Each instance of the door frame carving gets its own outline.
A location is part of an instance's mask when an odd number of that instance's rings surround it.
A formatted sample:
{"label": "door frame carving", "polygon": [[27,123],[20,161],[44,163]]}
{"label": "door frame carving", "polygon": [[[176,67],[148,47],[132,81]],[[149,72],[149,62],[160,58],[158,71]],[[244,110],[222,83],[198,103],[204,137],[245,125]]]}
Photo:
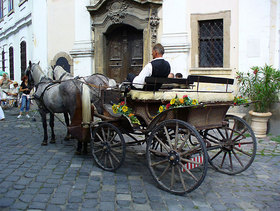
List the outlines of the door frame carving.
{"label": "door frame carving", "polygon": [[151,58],[151,49],[153,45],[157,42],[157,31],[160,19],[158,17],[158,9],[162,4],[162,0],[99,0],[87,7],[87,8],[90,13],[92,20],[93,41],[94,45],[94,54],[95,72],[100,73],[106,74],[106,41],[105,34],[111,25],[118,24],[124,24],[129,25],[139,30],[143,30],[143,65],[147,64]]}

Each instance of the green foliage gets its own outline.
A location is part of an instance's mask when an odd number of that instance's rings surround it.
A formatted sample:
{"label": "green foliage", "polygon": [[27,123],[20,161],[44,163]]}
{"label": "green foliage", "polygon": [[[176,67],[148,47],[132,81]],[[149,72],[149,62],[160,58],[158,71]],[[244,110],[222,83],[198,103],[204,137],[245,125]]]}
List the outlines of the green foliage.
{"label": "green foliage", "polygon": [[276,142],[279,143],[280,143],[280,136],[275,136],[277,137],[272,137],[271,140]]}
{"label": "green foliage", "polygon": [[254,111],[259,112],[268,112],[270,107],[272,103],[278,101],[278,94],[280,87],[280,71],[275,69],[271,66],[266,65],[263,67],[258,67],[256,66],[251,68],[252,71],[247,73],[239,72],[237,74],[237,78],[239,86],[239,90],[241,94],[250,99],[254,104]]}

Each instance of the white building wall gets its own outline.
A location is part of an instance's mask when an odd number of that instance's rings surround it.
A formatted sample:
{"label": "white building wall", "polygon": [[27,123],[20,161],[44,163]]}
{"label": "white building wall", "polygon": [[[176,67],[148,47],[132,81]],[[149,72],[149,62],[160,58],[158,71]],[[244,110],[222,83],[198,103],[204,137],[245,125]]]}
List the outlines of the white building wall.
{"label": "white building wall", "polygon": [[[239,71],[245,72],[249,71],[251,66],[262,66],[266,63],[269,64],[269,53],[270,15],[270,0],[247,0],[245,1],[239,1],[239,14],[240,18],[239,29]],[[255,9],[247,9],[251,7]]]}
{"label": "white building wall", "polygon": [[[32,0],[24,2],[23,4],[19,5],[17,1],[14,1],[14,12],[8,15],[8,0],[3,0],[3,6],[4,10],[3,12],[4,16],[0,24],[0,28],[2,28],[0,32],[0,50],[2,53],[3,46],[5,51],[5,62],[6,72],[10,73],[9,54],[9,47],[13,46],[14,54],[14,80],[20,82],[21,80],[21,70],[20,49],[20,45],[21,41],[25,41],[27,46],[26,45],[27,51],[27,61],[32,58],[29,52],[29,49],[32,49],[31,40],[32,35],[31,32],[31,25],[32,21],[31,20]],[[1,71],[2,69],[2,61],[1,63]]]}
{"label": "white building wall", "polygon": [[187,13],[186,13],[188,5],[186,0],[164,0],[162,8],[162,35],[159,36],[158,41],[162,43],[165,48],[165,53],[164,58],[170,62],[171,68],[171,72],[175,74],[178,73],[182,73],[183,77],[187,77],[188,73],[188,60],[190,45],[190,41],[188,40],[187,25]]}
{"label": "white building wall", "polygon": [[73,58],[74,62],[74,76],[85,76],[93,74],[95,72],[94,68],[93,51],[92,35],[91,26],[91,19],[90,14],[87,10],[86,6],[90,5],[90,0],[75,0],[75,40],[73,48],[70,53]]}
{"label": "white building wall", "polygon": [[47,71],[48,64],[47,61],[47,2],[44,0],[33,0],[32,11],[32,41],[31,46],[32,44],[32,50],[30,51],[32,60],[33,63],[37,63],[40,62],[40,67],[41,65],[42,70]]}

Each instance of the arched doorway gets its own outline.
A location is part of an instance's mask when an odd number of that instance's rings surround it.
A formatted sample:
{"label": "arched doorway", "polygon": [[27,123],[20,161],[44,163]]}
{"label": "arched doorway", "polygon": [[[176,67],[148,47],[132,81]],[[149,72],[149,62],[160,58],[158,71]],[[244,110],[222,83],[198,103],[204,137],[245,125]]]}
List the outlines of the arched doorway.
{"label": "arched doorway", "polygon": [[143,30],[138,30],[131,26],[123,24],[117,24],[110,26],[105,35],[106,39],[106,64],[107,76],[114,79],[118,82],[121,82],[125,80],[128,73],[133,73],[137,75],[141,71],[143,63]]}
{"label": "arched doorway", "polygon": [[55,67],[57,66],[61,66],[63,69],[69,73],[71,73],[70,70],[70,64],[69,64],[67,59],[64,57],[59,57],[56,62]]}

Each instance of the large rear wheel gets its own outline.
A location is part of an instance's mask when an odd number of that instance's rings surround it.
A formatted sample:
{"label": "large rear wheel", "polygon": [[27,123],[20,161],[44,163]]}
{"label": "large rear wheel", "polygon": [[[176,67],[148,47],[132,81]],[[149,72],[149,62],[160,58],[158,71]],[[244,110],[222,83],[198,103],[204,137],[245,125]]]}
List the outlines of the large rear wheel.
{"label": "large rear wheel", "polygon": [[161,188],[172,193],[179,194],[183,194],[187,192],[190,192],[198,187],[204,179],[207,171],[207,154],[204,142],[194,127],[184,121],[173,119],[161,122],[156,128],[152,130],[147,142],[146,155],[147,157],[148,167],[153,177]]}

